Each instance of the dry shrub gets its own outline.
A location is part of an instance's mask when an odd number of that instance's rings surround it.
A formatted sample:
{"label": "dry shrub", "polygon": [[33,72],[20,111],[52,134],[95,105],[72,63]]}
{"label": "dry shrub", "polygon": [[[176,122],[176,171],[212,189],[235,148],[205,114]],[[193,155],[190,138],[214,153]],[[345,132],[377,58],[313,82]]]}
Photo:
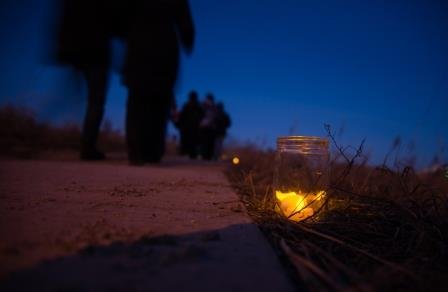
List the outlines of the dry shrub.
{"label": "dry shrub", "polygon": [[0,108],[0,135],[1,139],[0,146],[0,150],[3,155],[29,156],[43,146],[43,139],[42,137],[47,135],[48,127],[44,124],[37,121],[33,112],[28,109],[8,105]]}
{"label": "dry shrub", "polygon": [[[38,120],[34,112],[26,108],[9,105],[0,107],[0,151],[2,156],[9,156],[21,158],[37,158],[42,152],[49,151],[78,151],[80,147],[80,139],[81,131],[78,124],[68,123],[62,126],[55,126]],[[110,122],[105,121],[99,137],[99,148],[106,152],[117,151],[125,151],[125,144],[123,135],[118,131],[112,128]]]}
{"label": "dry shrub", "polygon": [[[302,222],[289,221],[274,212],[274,204],[271,186],[275,154],[271,151],[265,152],[252,147],[247,147],[240,150],[241,164],[228,170],[227,175],[243,199],[251,216],[264,232],[273,245],[281,254],[301,288],[309,291],[346,290],[422,290],[430,288],[434,290],[446,290],[448,286],[448,196],[448,180],[444,175],[445,170],[440,169],[432,173],[418,174],[410,167],[391,169],[384,165],[379,167],[369,166],[362,156],[362,142],[351,157],[336,143],[337,154],[331,164],[331,183],[326,204],[319,215],[319,220],[314,216]],[[331,131],[328,127],[328,133],[335,144]]]}

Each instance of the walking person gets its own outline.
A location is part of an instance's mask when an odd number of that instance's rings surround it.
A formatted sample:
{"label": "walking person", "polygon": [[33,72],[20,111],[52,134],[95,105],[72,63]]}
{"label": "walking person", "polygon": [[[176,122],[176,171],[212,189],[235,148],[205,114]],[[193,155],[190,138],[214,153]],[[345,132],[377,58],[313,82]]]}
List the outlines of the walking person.
{"label": "walking person", "polygon": [[126,136],[128,147],[128,156],[130,164],[139,165],[146,163],[156,163],[160,161],[165,151],[165,143],[166,127],[174,97],[174,87],[177,79],[179,63],[179,53],[181,46],[188,54],[192,51],[194,40],[194,30],[192,18],[187,0],[156,0],[152,1],[138,0],[130,0],[134,3],[131,26],[127,39],[127,52],[123,74],[124,82],[128,89],[127,111],[126,118]]}
{"label": "walking person", "polygon": [[176,126],[178,127],[180,135],[180,155],[188,155],[192,159],[196,158],[199,150],[200,140],[199,126],[203,117],[204,113],[202,108],[198,100],[198,95],[196,91],[191,91],[189,95],[189,100],[183,107],[180,113]]}
{"label": "walking person", "polygon": [[221,157],[223,147],[223,143],[225,138],[227,134],[227,130],[231,125],[231,120],[227,112],[225,112],[223,103],[219,102],[216,106],[217,110],[215,124],[216,124],[215,139],[214,155],[214,159],[217,160]]}
{"label": "walking person", "polygon": [[214,100],[213,94],[209,93],[206,97],[202,105],[204,113],[203,117],[200,124],[201,146],[201,154],[202,158],[206,160],[210,160],[214,158],[214,152],[216,133],[216,121],[217,109]]}
{"label": "walking person", "polygon": [[100,160],[105,158],[104,154],[96,148],[101,123],[103,118],[109,74],[111,53],[110,42],[113,37],[119,36],[124,29],[121,20],[117,18],[117,7],[119,7],[119,0],[65,0],[62,4],[62,9],[56,34],[56,41],[55,58],[58,63],[71,66],[75,70],[81,73],[86,81],[87,93],[87,106],[82,129],[80,158],[84,160]]}

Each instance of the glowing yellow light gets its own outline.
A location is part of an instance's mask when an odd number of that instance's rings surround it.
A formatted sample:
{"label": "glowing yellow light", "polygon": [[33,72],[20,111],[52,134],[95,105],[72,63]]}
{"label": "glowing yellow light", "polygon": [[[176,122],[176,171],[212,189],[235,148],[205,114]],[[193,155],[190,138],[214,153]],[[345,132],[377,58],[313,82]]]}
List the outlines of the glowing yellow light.
{"label": "glowing yellow light", "polygon": [[286,192],[276,191],[276,197],[278,201],[278,205],[281,213],[289,219],[295,221],[300,221],[306,219],[314,214],[315,202],[321,200],[325,195],[325,191],[320,191],[316,193],[306,193],[299,191],[298,193],[294,192]]}
{"label": "glowing yellow light", "polygon": [[234,157],[232,160],[232,162],[234,165],[238,165],[240,163],[240,159],[238,157]]}

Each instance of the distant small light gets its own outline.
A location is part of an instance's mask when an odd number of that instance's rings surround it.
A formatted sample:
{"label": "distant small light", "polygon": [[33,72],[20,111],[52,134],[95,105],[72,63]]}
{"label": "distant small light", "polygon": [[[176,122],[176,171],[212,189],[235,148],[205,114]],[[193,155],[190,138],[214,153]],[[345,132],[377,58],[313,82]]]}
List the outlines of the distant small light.
{"label": "distant small light", "polygon": [[234,157],[232,160],[232,162],[234,165],[238,165],[240,163],[240,159],[238,157]]}

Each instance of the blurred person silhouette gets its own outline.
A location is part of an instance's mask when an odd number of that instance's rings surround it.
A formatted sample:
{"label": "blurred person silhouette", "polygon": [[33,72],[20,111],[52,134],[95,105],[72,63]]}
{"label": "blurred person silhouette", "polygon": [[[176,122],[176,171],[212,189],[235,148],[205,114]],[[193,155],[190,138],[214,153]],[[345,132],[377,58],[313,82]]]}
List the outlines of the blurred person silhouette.
{"label": "blurred person silhouette", "polygon": [[217,110],[213,94],[208,93],[202,105],[204,113],[203,117],[200,123],[201,148],[201,154],[202,158],[206,160],[210,160],[214,158],[214,152],[216,133],[216,122]]}
{"label": "blurred person silhouette", "polygon": [[83,123],[81,141],[80,158],[86,160],[100,160],[105,158],[104,154],[97,149],[97,143],[101,122],[103,118],[111,57],[111,39],[116,36],[123,36],[126,30],[125,9],[121,4],[122,0],[64,0],[62,4],[59,21],[56,33],[55,50],[55,58],[58,63],[71,66],[75,70],[81,73],[86,82],[87,92],[87,107]]}
{"label": "blurred person silhouette", "polygon": [[134,4],[129,33],[127,37],[127,52],[123,74],[123,80],[128,89],[127,111],[126,118],[126,136],[128,147],[128,158],[131,165],[141,165],[145,163],[158,163],[165,152],[165,144],[166,126],[174,100],[174,87],[177,79],[179,63],[180,46],[188,53],[192,51],[194,40],[194,29],[188,1],[184,0],[132,0]]}
{"label": "blurred person silhouette", "polygon": [[180,135],[180,155],[187,155],[194,160],[198,154],[200,142],[199,130],[199,126],[204,115],[203,110],[198,100],[198,95],[196,91],[191,91],[189,94],[189,99],[187,103],[185,103],[180,113],[176,126],[178,127]]}
{"label": "blurred person silhouette", "polygon": [[227,134],[227,130],[231,125],[231,120],[228,114],[224,109],[224,105],[222,102],[218,102],[216,106],[217,112],[216,111],[215,123],[216,127],[215,134],[214,159],[216,160],[220,158],[222,153],[223,145],[224,140]]}

